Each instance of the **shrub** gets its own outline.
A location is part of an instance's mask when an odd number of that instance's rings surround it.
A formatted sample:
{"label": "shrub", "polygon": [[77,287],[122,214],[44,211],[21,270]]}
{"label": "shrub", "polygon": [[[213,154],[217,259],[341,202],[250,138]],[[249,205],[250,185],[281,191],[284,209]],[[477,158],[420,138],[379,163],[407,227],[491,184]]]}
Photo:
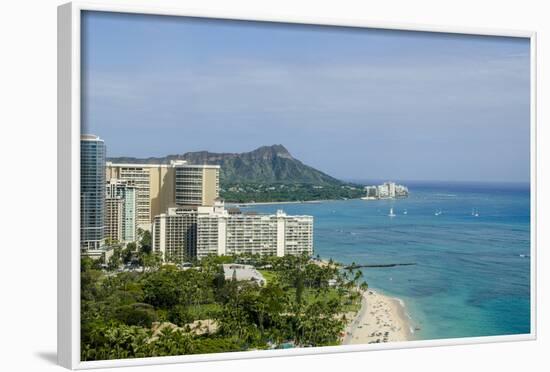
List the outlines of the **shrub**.
{"label": "shrub", "polygon": [[115,312],[116,319],[128,325],[140,326],[145,327],[150,327],[152,323],[157,320],[157,315],[154,309],[151,305],[142,303],[134,303],[136,304],[122,306],[118,308]]}

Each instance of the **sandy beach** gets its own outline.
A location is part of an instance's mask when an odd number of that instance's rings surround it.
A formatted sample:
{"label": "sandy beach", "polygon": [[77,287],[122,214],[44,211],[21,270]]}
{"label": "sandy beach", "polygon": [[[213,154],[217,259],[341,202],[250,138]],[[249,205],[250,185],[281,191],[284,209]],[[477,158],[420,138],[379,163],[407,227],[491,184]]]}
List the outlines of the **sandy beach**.
{"label": "sandy beach", "polygon": [[343,345],[393,342],[404,341],[412,339],[410,325],[410,321],[406,314],[403,306],[398,299],[390,297],[370,289],[363,293],[361,308],[346,328],[342,341]]}

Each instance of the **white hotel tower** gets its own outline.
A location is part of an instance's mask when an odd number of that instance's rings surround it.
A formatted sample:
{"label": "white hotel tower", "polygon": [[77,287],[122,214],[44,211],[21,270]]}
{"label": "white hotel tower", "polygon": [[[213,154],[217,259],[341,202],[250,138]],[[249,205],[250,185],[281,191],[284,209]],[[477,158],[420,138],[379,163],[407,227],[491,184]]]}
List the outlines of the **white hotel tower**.
{"label": "white hotel tower", "polygon": [[226,255],[247,253],[254,254],[283,256],[288,254],[297,255],[304,253],[313,255],[313,216],[290,216],[281,211],[274,214],[229,213],[224,207],[223,202],[217,201],[213,207],[199,207],[195,210],[187,210],[176,208],[170,208],[167,212],[156,217],[153,226],[153,250],[162,253],[165,260],[173,256],[176,250],[183,248],[188,254],[202,258],[209,255]]}

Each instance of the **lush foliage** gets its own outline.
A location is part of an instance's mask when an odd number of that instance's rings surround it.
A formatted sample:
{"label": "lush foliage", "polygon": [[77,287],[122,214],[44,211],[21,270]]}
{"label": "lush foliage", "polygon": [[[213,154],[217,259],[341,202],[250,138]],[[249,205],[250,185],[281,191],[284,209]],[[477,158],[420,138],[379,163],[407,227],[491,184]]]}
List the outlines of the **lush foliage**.
{"label": "lush foliage", "polygon": [[322,185],[303,183],[234,183],[230,184],[223,184],[219,194],[225,201],[237,203],[258,202],[308,201],[323,200],[350,199],[359,198],[365,195],[363,188],[361,186],[350,184]]}
{"label": "lush foliage", "polygon": [[[361,297],[357,289],[361,275],[352,269],[346,270],[334,264],[323,265],[312,261],[307,256],[265,257],[255,256],[221,257],[212,256],[203,259],[192,268],[182,269],[175,265],[151,266],[147,269],[128,272],[104,271],[92,260],[83,258],[81,268],[81,326],[82,360],[93,360],[236,351],[273,348],[285,343],[301,346],[317,346],[337,344],[345,325],[344,313],[358,309]],[[266,274],[267,283],[264,287],[247,281],[226,280],[221,263],[240,262],[254,265]],[[208,320],[216,324],[215,329],[207,332],[197,332],[192,326]]]}

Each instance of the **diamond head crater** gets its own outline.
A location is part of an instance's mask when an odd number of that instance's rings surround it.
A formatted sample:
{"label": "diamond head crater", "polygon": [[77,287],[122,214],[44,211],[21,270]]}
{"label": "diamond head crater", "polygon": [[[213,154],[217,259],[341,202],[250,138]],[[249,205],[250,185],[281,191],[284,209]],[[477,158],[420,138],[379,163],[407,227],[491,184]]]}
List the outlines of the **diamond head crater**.
{"label": "diamond head crater", "polygon": [[173,160],[185,160],[190,164],[205,165],[220,165],[220,195],[226,202],[235,203],[290,202],[328,200],[342,200],[359,198],[365,195],[363,185],[343,181],[305,164],[293,157],[283,145],[278,144],[270,146],[263,146],[249,152],[237,153],[217,153],[206,151],[189,152],[161,157],[138,158],[132,157],[114,157],[107,159],[115,163],[166,164]]}

